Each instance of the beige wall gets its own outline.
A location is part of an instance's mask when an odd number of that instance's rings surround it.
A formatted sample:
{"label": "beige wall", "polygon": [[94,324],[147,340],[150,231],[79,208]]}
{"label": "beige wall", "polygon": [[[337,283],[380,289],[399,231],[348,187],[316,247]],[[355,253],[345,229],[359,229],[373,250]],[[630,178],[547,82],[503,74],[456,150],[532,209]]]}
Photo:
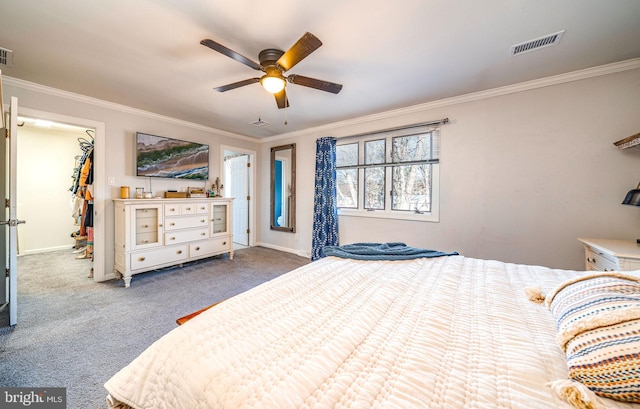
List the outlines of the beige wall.
{"label": "beige wall", "polygon": [[77,139],[79,135],[74,133],[26,127],[18,128],[17,151],[17,218],[28,222],[18,226],[18,251],[20,255],[65,249],[70,251],[75,242],[70,234],[79,228],[72,217],[71,196],[72,175],[75,162],[74,157],[82,153]]}
{"label": "beige wall", "polygon": [[[613,142],[638,132],[640,105],[640,69],[630,70],[520,91],[484,93],[482,98],[460,98],[397,111],[258,142],[247,138],[151,114],[114,108],[107,103],[68,96],[64,93],[14,83],[5,79],[5,99],[17,95],[21,107],[70,115],[104,123],[106,131],[106,177],[116,177],[116,186],[105,187],[105,197],[117,197],[119,185],[137,186],[145,182],[133,174],[133,139],[136,131],[192,140],[210,144],[211,179],[219,175],[220,144],[257,150],[257,243],[302,254],[310,253],[313,204],[315,138],[326,136],[340,137],[402,125],[448,117],[451,123],[442,127],[440,223],[431,223],[340,217],[341,243],[361,241],[403,241],[411,245],[443,250],[456,250],[466,256],[573,269],[583,269],[583,252],[575,237],[599,237],[633,239],[640,235],[640,209],[619,205],[625,193],[640,181],[640,147],[621,151],[612,146]],[[269,227],[269,147],[293,142],[297,143],[297,230],[295,234],[271,231]],[[113,204],[105,199],[105,270],[113,269]],[[155,191],[181,187],[184,183],[167,180],[152,183]]]}
{"label": "beige wall", "polygon": [[[361,241],[403,241],[411,245],[441,250],[456,250],[465,256],[570,269],[584,269],[583,252],[577,237],[595,237],[629,239],[640,237],[640,208],[619,205],[624,195],[640,181],[640,147],[619,151],[612,143],[640,131],[640,70],[637,69],[475,100],[436,104],[434,108],[411,109],[379,119],[348,126],[330,128],[270,141],[261,151],[265,162],[269,146],[296,142],[299,157],[306,158],[298,161],[298,238],[291,234],[262,230],[261,241],[277,247],[306,252],[311,248],[313,185],[305,182],[313,179],[315,140],[323,136],[346,136],[379,129],[448,117],[451,122],[441,128],[442,144],[440,172],[440,223],[398,221],[340,216],[340,239],[342,244]],[[263,196],[269,191],[263,177]]]}
{"label": "beige wall", "polygon": [[[4,77],[4,96],[6,104],[11,96],[17,97],[19,105],[18,114],[39,111],[85,119],[91,122],[104,124],[104,163],[100,164],[96,157],[96,169],[104,169],[105,174],[96,173],[96,183],[102,183],[102,187],[96,184],[96,197],[101,196],[104,200],[96,200],[95,206],[98,212],[95,219],[104,218],[104,271],[112,276],[114,261],[114,211],[112,199],[119,196],[119,185],[148,187],[148,179],[135,176],[134,162],[135,148],[134,142],[136,131],[210,144],[210,182],[220,175],[220,145],[253,150],[257,150],[257,145],[252,139],[177,120],[146,112],[140,111],[98,100]],[[185,189],[188,183],[181,181],[157,179],[152,182],[152,189],[157,192],[173,189]],[[115,178],[115,186],[106,186],[108,176]],[[72,125],[85,125],[79,122]],[[95,235],[102,234],[96,230]]]}

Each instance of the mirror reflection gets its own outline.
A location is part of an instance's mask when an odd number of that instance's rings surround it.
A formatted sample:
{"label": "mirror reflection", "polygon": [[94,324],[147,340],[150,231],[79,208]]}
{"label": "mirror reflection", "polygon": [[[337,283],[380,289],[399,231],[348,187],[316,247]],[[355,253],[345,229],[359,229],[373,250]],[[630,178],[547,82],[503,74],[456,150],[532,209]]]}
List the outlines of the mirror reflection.
{"label": "mirror reflection", "polygon": [[295,232],[295,144],[290,144],[271,148],[271,229],[290,232]]}

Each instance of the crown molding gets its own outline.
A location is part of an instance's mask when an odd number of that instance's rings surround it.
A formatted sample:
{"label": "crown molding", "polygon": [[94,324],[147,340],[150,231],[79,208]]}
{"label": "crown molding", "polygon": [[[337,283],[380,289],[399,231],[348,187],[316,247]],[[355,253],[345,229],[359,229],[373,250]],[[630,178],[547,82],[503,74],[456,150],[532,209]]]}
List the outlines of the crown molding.
{"label": "crown molding", "polygon": [[76,101],[105,108],[148,118],[233,138],[260,144],[306,135],[310,133],[335,132],[336,128],[347,127],[400,116],[432,109],[481,100],[586,79],[640,68],[640,58],[628,60],[585,69],[482,91],[462,95],[425,103],[332,123],[261,139],[250,137],[155,113],[70,92],[7,76],[2,77],[6,84],[20,88]]}
{"label": "crown molding", "polygon": [[258,139],[230,132],[175,118],[107,101],[39,84],[7,76],[3,76],[3,80],[5,84],[28,90],[92,105],[129,114],[148,118],[186,127],[202,131],[214,133],[219,135],[251,142],[256,143]]}
{"label": "crown molding", "polygon": [[417,112],[486,99],[551,86],[597,77],[640,68],[640,58],[628,60],[585,69],[529,81],[443,99],[384,112],[333,123],[303,130],[287,133],[272,137],[260,139],[258,143],[267,143],[282,139],[296,137],[312,133],[317,133],[330,131],[335,132],[336,128],[339,128],[367,123],[374,121],[392,118]]}

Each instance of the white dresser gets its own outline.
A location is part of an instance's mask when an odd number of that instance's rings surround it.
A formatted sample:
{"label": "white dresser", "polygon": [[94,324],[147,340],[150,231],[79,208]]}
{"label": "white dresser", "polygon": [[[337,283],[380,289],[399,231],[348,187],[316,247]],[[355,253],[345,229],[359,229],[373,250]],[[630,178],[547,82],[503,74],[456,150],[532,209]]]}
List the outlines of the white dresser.
{"label": "white dresser", "polygon": [[132,275],[143,272],[225,253],[229,253],[229,259],[233,260],[232,227],[232,198],[194,198],[192,199],[114,199],[115,207],[115,272],[117,277],[124,279],[125,287],[129,287]]}
{"label": "white dresser", "polygon": [[579,238],[578,240],[584,244],[586,263],[585,270],[608,271],[627,271],[640,270],[640,245],[633,240],[596,239],[592,238]]}

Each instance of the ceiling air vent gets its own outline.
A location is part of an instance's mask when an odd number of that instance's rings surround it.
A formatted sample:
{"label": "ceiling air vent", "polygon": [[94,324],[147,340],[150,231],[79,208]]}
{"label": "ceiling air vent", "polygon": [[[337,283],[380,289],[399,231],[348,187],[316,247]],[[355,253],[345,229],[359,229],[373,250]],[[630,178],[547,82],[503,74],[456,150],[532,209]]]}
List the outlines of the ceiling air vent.
{"label": "ceiling air vent", "polygon": [[4,48],[0,48],[0,65],[9,67],[12,66],[13,62],[13,52],[10,50]]}
{"label": "ceiling air vent", "polygon": [[515,56],[524,53],[555,45],[559,43],[565,31],[563,30],[558,32],[551,34],[535,39],[522,43],[514,45],[510,49],[510,56]]}

